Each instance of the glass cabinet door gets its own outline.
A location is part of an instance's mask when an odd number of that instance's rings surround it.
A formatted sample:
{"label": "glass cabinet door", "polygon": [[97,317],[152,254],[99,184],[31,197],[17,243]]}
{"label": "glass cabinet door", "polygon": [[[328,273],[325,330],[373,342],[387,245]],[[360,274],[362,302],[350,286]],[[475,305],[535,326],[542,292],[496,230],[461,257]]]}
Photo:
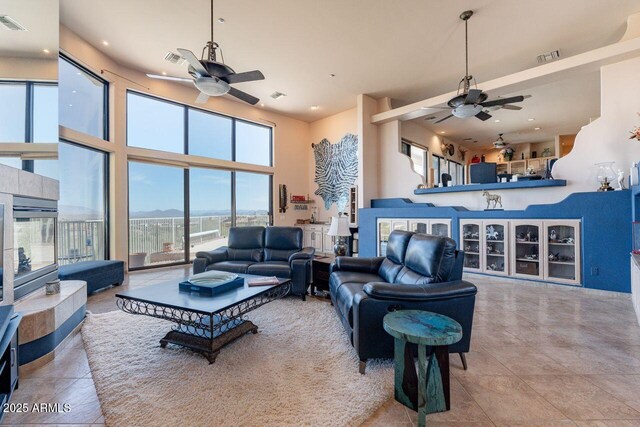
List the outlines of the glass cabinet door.
{"label": "glass cabinet door", "polygon": [[391,224],[392,231],[396,230],[400,230],[407,231],[408,229],[408,220],[393,220],[392,219]]}
{"label": "glass cabinet door", "polygon": [[391,221],[386,219],[378,219],[378,256],[386,256],[386,249],[389,236],[391,229]]}
{"label": "glass cabinet door", "polygon": [[513,243],[512,248],[512,261],[511,268],[513,276],[518,276],[534,278],[542,278],[542,270],[543,266],[541,261],[542,255],[541,238],[542,232],[541,221],[518,221],[511,223],[511,239]]}
{"label": "glass cabinet door", "polygon": [[436,220],[432,220],[430,226],[431,232],[430,234],[441,237],[450,237],[450,223],[448,222]]}
{"label": "glass cabinet door", "polygon": [[507,243],[508,223],[505,221],[485,221],[483,224],[485,250],[484,251],[484,271],[493,274],[507,274],[508,270],[507,266],[508,262],[508,247]]}
{"label": "glass cabinet door", "polygon": [[480,262],[481,242],[480,238],[481,224],[480,222],[471,222],[461,221],[461,250],[465,251],[464,262],[464,269],[481,270]]}
{"label": "glass cabinet door", "polygon": [[409,231],[410,231],[423,234],[430,234],[429,231],[429,221],[425,219],[423,220],[410,220],[409,223]]}
{"label": "glass cabinet door", "polygon": [[525,174],[526,170],[526,160],[519,160],[517,161],[511,161],[510,164],[510,173],[515,175],[516,174]]}
{"label": "glass cabinet door", "polygon": [[561,281],[571,283],[580,283],[579,247],[579,229],[580,221],[545,221],[544,227],[545,227],[546,258],[545,279]]}

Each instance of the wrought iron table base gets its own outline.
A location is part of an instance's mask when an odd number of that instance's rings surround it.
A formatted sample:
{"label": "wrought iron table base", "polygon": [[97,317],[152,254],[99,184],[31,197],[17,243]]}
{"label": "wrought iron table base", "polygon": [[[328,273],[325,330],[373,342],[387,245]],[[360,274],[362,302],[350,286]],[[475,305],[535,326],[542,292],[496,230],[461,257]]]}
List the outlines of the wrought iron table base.
{"label": "wrought iron table base", "polygon": [[219,353],[221,348],[240,337],[250,332],[254,334],[258,334],[258,326],[250,321],[246,320],[229,330],[219,335],[212,338],[206,338],[183,332],[176,330],[169,331],[164,338],[160,340],[160,347],[165,348],[168,343],[174,344],[188,348],[192,350],[203,354],[210,364],[214,363],[216,358]]}

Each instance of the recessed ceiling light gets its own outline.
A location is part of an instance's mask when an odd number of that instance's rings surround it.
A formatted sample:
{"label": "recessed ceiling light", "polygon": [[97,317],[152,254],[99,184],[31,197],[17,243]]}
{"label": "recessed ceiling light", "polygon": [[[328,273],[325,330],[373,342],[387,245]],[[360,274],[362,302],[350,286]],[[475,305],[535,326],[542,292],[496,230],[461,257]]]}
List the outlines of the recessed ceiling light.
{"label": "recessed ceiling light", "polygon": [[533,129],[537,131],[540,130],[542,129],[539,127],[536,127]]}
{"label": "recessed ceiling light", "polygon": [[319,109],[319,106],[317,105],[313,105],[309,108],[311,108],[311,110],[315,110]]}
{"label": "recessed ceiling light", "polygon": [[266,105],[263,103],[261,103],[260,106],[263,107]]}
{"label": "recessed ceiling light", "polygon": [[160,73],[165,76],[167,75],[167,73],[163,71]]}
{"label": "recessed ceiling light", "polygon": [[47,48],[43,49],[43,51],[45,54],[49,54],[50,53],[49,49],[45,49]]}
{"label": "recessed ceiling light", "polygon": [[445,131],[440,131],[440,134],[445,134]]}
{"label": "recessed ceiling light", "polygon": [[495,119],[494,122],[496,123],[498,123],[502,120],[498,119]]}
{"label": "recessed ceiling light", "polygon": [[220,23],[224,23],[225,21],[225,19],[221,17],[219,19],[218,17],[218,22]]}
{"label": "recessed ceiling light", "polygon": [[102,44],[106,46],[109,46],[109,42],[107,41],[102,41]]}
{"label": "recessed ceiling light", "polygon": [[533,118],[529,118],[526,120],[531,121],[529,122],[536,120]]}

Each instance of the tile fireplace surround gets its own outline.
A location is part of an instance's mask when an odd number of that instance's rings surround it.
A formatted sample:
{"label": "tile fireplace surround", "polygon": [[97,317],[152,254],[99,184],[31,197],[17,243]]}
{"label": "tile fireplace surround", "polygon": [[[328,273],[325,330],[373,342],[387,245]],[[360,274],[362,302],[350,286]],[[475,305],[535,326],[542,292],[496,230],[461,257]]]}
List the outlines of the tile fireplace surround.
{"label": "tile fireplace surround", "polygon": [[5,268],[3,274],[3,292],[2,305],[13,304],[14,300],[13,286],[14,276],[13,268],[14,262],[13,207],[13,196],[20,196],[44,199],[57,201],[59,198],[59,184],[57,180],[52,179],[24,171],[0,164],[0,204],[4,204],[4,246],[3,261]]}

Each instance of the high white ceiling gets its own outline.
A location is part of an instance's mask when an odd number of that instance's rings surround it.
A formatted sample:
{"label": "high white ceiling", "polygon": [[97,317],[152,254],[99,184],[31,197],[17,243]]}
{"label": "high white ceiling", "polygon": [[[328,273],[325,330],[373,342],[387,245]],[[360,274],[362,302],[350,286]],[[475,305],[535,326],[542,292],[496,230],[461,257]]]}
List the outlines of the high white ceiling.
{"label": "high white ceiling", "polygon": [[[58,17],[59,9],[57,0],[0,0],[0,15],[8,15],[28,30],[26,31],[10,31],[0,24],[0,57],[55,58],[58,50],[59,38],[59,28]],[[44,53],[42,49],[48,49],[50,54]]]}
{"label": "high white ceiling", "polygon": [[[223,48],[226,62],[239,72],[259,68],[266,76],[266,81],[237,84],[238,88],[261,98],[266,107],[304,120],[311,121],[355,106],[355,96],[360,93],[376,96],[389,96],[402,102],[413,102],[453,90],[464,73],[464,26],[457,16],[463,11],[470,8],[476,12],[470,22],[470,71],[480,82],[537,66],[536,55],[559,48],[564,58],[615,42],[624,33],[626,17],[640,9],[639,0],[448,0],[407,0],[399,1],[377,0],[242,0],[226,1],[214,0],[214,16],[226,19],[224,24],[215,23],[215,39]],[[61,23],[121,63],[143,71],[186,76],[186,66],[176,66],[162,60],[166,52],[182,46],[198,53],[209,38],[209,0],[61,0]],[[285,92],[288,96],[275,101],[268,96],[275,91]],[[311,111],[311,105],[320,105],[319,110]]]}
{"label": "high white ceiling", "polygon": [[500,109],[489,112],[493,117],[484,122],[474,117],[463,119],[453,117],[441,123],[434,122],[450,114],[449,109],[426,117],[413,120],[418,124],[450,139],[471,148],[492,147],[492,143],[498,138],[498,134],[503,133],[503,139],[509,143],[517,143],[536,142],[553,140],[556,135],[573,134],[577,133],[581,127],[600,116],[600,72],[592,72],[531,89],[523,93],[506,94],[504,97],[520,95],[531,95],[522,102],[513,104],[523,107],[519,111]]}

